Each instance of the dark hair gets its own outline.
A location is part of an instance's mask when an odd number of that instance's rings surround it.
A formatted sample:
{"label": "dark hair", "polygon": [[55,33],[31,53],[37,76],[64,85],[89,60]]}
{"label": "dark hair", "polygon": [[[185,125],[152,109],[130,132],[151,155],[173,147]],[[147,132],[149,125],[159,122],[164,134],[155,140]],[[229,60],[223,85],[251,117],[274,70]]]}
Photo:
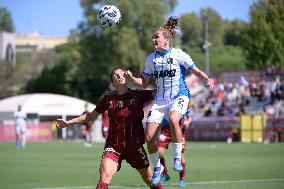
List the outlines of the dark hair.
{"label": "dark hair", "polygon": [[181,22],[181,19],[178,17],[171,16],[170,18],[166,20],[163,26],[164,27],[160,27],[155,30],[155,32],[158,31],[162,31],[164,37],[170,41],[172,41],[175,36],[177,36],[177,32],[174,30],[178,28],[178,24],[179,26]]}

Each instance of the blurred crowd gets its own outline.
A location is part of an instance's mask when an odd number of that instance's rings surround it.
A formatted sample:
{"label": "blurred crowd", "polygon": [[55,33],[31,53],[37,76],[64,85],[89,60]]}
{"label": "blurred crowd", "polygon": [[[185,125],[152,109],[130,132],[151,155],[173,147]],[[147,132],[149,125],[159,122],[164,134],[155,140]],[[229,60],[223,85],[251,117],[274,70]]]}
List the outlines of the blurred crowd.
{"label": "blurred crowd", "polygon": [[272,116],[274,115],[279,116],[284,115],[284,81],[277,77],[271,80],[247,81],[245,77],[241,76],[238,82],[232,83],[223,82],[218,82],[217,86],[214,90],[202,92],[194,97],[191,103],[192,109],[192,113],[196,115],[208,117],[213,116],[238,116],[243,113],[265,113]]}

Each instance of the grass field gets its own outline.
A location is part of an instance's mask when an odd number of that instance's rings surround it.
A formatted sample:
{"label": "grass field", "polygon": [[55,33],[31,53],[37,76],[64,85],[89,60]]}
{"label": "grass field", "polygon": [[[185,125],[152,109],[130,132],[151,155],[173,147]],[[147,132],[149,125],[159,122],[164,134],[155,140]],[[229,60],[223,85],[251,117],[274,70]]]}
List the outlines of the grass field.
{"label": "grass field", "polygon": [[[30,188],[72,189],[95,188],[96,184],[99,179],[99,167],[103,144],[96,144],[91,148],[84,148],[82,142],[51,142],[47,143],[29,143],[26,149],[16,149],[14,143],[0,143],[0,189]],[[186,152],[187,162],[187,175],[186,180],[187,184],[186,188],[195,189],[284,189],[284,144],[243,144],[237,143],[233,144],[219,143],[189,143],[191,149]],[[122,168],[112,180],[110,188],[122,189],[125,188],[146,188],[135,170],[130,167],[126,162],[123,162]],[[168,163],[171,177],[171,181],[165,185],[165,188],[178,188],[178,175],[171,170],[172,158],[171,160],[172,148],[166,154],[166,159]]]}

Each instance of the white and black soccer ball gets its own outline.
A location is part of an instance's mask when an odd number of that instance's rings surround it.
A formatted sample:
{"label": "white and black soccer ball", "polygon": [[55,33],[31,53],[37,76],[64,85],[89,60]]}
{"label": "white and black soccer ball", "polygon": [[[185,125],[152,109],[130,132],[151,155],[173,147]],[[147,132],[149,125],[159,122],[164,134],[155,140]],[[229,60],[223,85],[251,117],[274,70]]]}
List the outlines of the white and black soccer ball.
{"label": "white and black soccer ball", "polygon": [[97,15],[97,19],[101,26],[105,28],[110,28],[115,26],[118,25],[118,24],[121,19],[121,14],[119,10],[116,6],[110,5],[104,5],[99,11]]}

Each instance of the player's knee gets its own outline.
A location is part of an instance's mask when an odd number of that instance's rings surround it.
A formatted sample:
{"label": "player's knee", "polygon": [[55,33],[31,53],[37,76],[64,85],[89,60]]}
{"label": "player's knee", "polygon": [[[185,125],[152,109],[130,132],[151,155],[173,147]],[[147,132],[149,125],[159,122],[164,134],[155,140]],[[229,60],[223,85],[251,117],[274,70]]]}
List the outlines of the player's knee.
{"label": "player's knee", "polygon": [[109,180],[111,180],[113,175],[113,171],[112,171],[109,169],[107,169],[103,167],[100,168],[101,175],[101,179],[102,181],[107,183],[111,181]]}
{"label": "player's knee", "polygon": [[113,175],[109,172],[103,171],[101,174],[101,180],[104,182],[110,182],[111,179]]}
{"label": "player's knee", "polygon": [[180,119],[173,116],[171,117],[170,118],[170,126],[179,127],[179,121]]}

